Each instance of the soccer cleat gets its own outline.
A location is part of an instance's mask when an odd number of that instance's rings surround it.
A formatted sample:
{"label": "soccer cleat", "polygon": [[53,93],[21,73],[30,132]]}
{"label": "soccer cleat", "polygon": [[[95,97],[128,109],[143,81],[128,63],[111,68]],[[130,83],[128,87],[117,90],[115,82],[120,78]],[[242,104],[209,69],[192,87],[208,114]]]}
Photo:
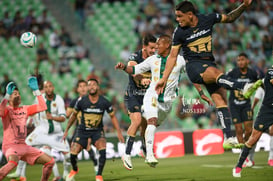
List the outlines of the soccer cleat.
{"label": "soccer cleat", "polygon": [[75,179],[74,178],[77,173],[78,173],[78,169],[77,171],[71,170],[70,172],[66,177],[66,181],[74,181]]}
{"label": "soccer cleat", "polygon": [[151,167],[156,168],[154,167],[158,164],[158,160],[153,156],[155,155],[150,155],[152,156],[146,156],[145,163],[146,163]]}
{"label": "soccer cleat", "polygon": [[241,171],[242,169],[238,167],[234,168],[233,167],[232,175],[233,173],[233,177],[235,177],[240,178],[241,176]]}
{"label": "soccer cleat", "polygon": [[241,147],[241,143],[240,145],[234,137],[231,137],[229,138],[225,140],[224,140],[223,144],[223,148],[227,150],[229,149],[236,148],[240,148]]}
{"label": "soccer cleat", "polygon": [[273,167],[273,159],[269,159],[268,161],[268,165],[272,167]]}
{"label": "soccer cleat", "polygon": [[124,154],[122,157],[123,164],[125,168],[131,171],[133,168],[131,160],[131,156],[127,154]]}
{"label": "soccer cleat", "polygon": [[244,98],[249,99],[254,92],[262,85],[263,81],[260,79],[258,80],[254,83],[246,83],[245,85],[242,93],[243,93]]}
{"label": "soccer cleat", "polygon": [[9,180],[11,181],[27,181],[26,177],[24,177],[20,176],[20,177]]}
{"label": "soccer cleat", "polygon": [[17,179],[20,179],[20,175],[15,172],[9,174],[8,173],[7,178]]}
{"label": "soccer cleat", "polygon": [[243,167],[251,167],[255,165],[254,161],[250,160],[247,158],[246,157],[245,163],[244,161]]}
{"label": "soccer cleat", "polygon": [[96,175],[96,181],[103,181],[103,177],[100,175]]}

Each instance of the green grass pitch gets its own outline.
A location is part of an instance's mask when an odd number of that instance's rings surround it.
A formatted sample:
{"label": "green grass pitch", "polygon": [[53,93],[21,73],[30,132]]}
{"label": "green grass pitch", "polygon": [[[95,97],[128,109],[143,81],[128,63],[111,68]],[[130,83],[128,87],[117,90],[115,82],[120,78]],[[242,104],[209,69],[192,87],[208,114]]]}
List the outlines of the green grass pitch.
{"label": "green grass pitch", "polygon": [[[145,164],[143,158],[133,158],[132,160],[134,168],[132,171],[128,171],[123,167],[121,159],[113,159],[107,160],[105,168],[104,167],[103,177],[105,181],[229,181],[233,180],[248,181],[273,181],[273,167],[269,167],[267,164],[268,152],[262,151],[255,154],[254,158],[255,160],[255,166],[252,168],[244,168],[242,172],[242,178],[232,178],[232,169],[237,161],[239,155],[228,152],[221,155],[203,156],[196,156],[189,154],[183,157],[175,158],[159,159],[159,163],[156,168],[152,168]],[[76,181],[88,181],[95,180],[95,174],[93,169],[93,165],[91,161],[79,161],[78,164],[79,168],[79,172],[76,176]],[[27,166],[27,181],[39,181],[40,179],[42,166],[40,165],[34,166]],[[62,163],[58,163],[60,173],[62,173]],[[10,179],[3,179],[6,181]],[[53,176],[49,179],[52,180]]]}

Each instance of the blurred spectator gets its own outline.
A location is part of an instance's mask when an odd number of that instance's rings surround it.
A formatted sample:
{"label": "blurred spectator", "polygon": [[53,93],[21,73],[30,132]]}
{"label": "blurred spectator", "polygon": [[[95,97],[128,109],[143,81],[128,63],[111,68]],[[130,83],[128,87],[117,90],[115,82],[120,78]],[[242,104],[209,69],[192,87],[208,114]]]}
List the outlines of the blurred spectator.
{"label": "blurred spectator", "polygon": [[100,87],[102,91],[103,95],[104,94],[111,88],[111,80],[107,70],[105,68],[102,72]]}
{"label": "blurred spectator", "polygon": [[0,22],[0,36],[3,37],[8,38],[9,36],[8,35],[8,31],[5,26],[2,20]]}
{"label": "blurred spectator", "polygon": [[40,43],[36,53],[36,57],[37,67],[39,67],[39,65],[41,62],[42,61],[48,61],[50,62],[47,50],[44,48],[44,44],[42,43]]}
{"label": "blurred spectator", "polygon": [[123,62],[127,62],[129,57],[131,53],[129,49],[129,47],[127,44],[126,47],[125,45],[123,49],[120,53],[120,58]]}
{"label": "blurred spectator", "polygon": [[88,69],[90,69],[90,73],[86,78],[87,82],[89,79],[94,79],[98,80],[99,83],[101,83],[101,81],[98,75],[96,75],[95,70],[96,69],[92,66]]}
{"label": "blurred spectator", "polygon": [[79,17],[81,28],[84,29],[85,25],[85,14],[84,10],[85,8],[86,0],[75,0],[75,4],[74,5],[75,11],[78,17]]}
{"label": "blurred spectator", "polygon": [[64,56],[62,58],[61,56],[58,67],[58,72],[60,76],[64,76],[62,75],[69,72],[72,72],[70,66],[68,59]]}
{"label": "blurred spectator", "polygon": [[25,18],[24,22],[27,28],[27,30],[31,31],[29,30],[31,30],[31,26],[33,22],[34,17],[33,14],[33,9],[29,9],[27,16]]}
{"label": "blurred spectator", "polygon": [[56,50],[60,45],[61,43],[58,33],[57,29],[56,31],[55,29],[54,32],[53,30],[49,36],[49,43],[50,47]]}
{"label": "blurred spectator", "polygon": [[61,41],[65,41],[68,46],[73,46],[73,44],[70,34],[66,31],[65,27],[62,27],[61,30],[61,34],[59,36]]}
{"label": "blurred spectator", "polygon": [[37,18],[37,22],[39,26],[40,32],[43,32],[44,29],[50,29],[52,28],[51,24],[51,20],[49,16],[48,17],[48,13],[46,9],[44,11],[43,9],[42,15]]}
{"label": "blurred spectator", "polygon": [[12,28],[13,23],[13,19],[9,17],[9,13],[7,10],[4,14],[3,22],[6,29],[9,30]]}
{"label": "blurred spectator", "polygon": [[70,50],[70,49],[67,45],[66,41],[62,41],[60,46],[59,47],[57,51],[58,55],[58,57],[67,57]]}
{"label": "blurred spectator", "polygon": [[265,56],[268,61],[272,55],[273,45],[272,37],[271,39],[268,35],[264,35],[263,39],[262,40],[262,49]]}
{"label": "blurred spectator", "polygon": [[149,3],[144,7],[144,12],[148,20],[149,21],[156,16],[156,14],[158,11],[158,9],[157,9],[155,4],[154,1],[151,0],[147,2]]}
{"label": "blurred spectator", "polygon": [[83,46],[82,40],[79,39],[76,44],[75,49],[75,57],[78,63],[84,58],[87,58],[88,57],[88,53],[87,49]]}
{"label": "blurred spectator", "polygon": [[4,96],[6,93],[6,87],[9,82],[14,81],[10,79],[8,75],[8,74],[5,73],[3,76],[3,82],[1,84],[1,90],[2,88],[1,92],[3,93]]}
{"label": "blurred spectator", "polygon": [[161,0],[160,4],[159,2],[158,4],[158,8],[162,14],[162,15],[166,16],[170,18],[173,18],[172,14],[173,12],[173,5],[167,0]]}
{"label": "blurred spectator", "polygon": [[17,21],[22,19],[21,15],[21,11],[17,10],[19,11],[16,11],[16,12],[13,19],[13,23],[16,23]]}
{"label": "blurred spectator", "polygon": [[68,108],[72,100],[69,95],[69,93],[70,92],[66,91],[64,97],[64,99],[65,109],[67,109],[67,106]]}

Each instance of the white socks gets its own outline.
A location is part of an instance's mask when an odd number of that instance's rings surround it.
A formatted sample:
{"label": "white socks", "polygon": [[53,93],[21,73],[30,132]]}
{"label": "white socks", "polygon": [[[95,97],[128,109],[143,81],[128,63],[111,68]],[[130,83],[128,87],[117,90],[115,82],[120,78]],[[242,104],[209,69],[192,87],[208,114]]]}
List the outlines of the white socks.
{"label": "white socks", "polygon": [[149,124],[146,129],[145,134],[146,145],[147,155],[148,156],[154,155],[153,151],[154,141],[154,136],[156,131],[156,127],[155,125],[151,125]]}

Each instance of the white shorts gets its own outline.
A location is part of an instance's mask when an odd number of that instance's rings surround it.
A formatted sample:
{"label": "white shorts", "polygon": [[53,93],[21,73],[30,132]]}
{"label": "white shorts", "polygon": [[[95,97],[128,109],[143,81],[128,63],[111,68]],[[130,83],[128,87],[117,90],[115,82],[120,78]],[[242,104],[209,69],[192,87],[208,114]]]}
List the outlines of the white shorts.
{"label": "white shorts", "polygon": [[157,124],[160,125],[166,118],[170,112],[172,107],[172,101],[168,102],[159,102],[157,101],[157,97],[153,97],[148,95],[146,97],[146,94],[143,100],[143,107],[144,111],[143,113],[143,117],[147,120],[151,118],[155,117],[159,120],[157,120]]}
{"label": "white shorts", "polygon": [[26,143],[27,144],[31,146],[48,146],[58,151],[66,152],[70,152],[70,149],[68,141],[63,141],[62,138],[64,133],[62,132],[47,134],[49,133],[45,133],[44,128],[38,127],[36,127],[33,132],[29,135],[27,137],[25,141]]}

